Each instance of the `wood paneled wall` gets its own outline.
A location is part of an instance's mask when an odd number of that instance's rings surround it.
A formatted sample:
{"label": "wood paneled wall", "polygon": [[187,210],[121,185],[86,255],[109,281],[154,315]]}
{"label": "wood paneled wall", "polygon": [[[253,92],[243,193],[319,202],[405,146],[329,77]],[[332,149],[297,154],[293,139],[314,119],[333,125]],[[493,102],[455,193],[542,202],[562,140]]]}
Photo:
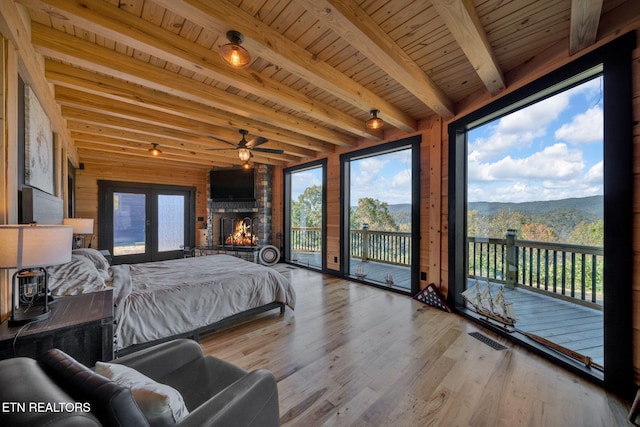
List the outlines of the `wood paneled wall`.
{"label": "wood paneled wall", "polygon": [[100,247],[97,240],[98,218],[98,181],[103,180],[185,186],[196,188],[196,201],[195,216],[207,218],[207,170],[203,169],[183,168],[172,167],[158,161],[157,167],[151,162],[144,163],[116,161],[105,159],[92,159],[84,164],[84,169],[76,169],[76,217],[89,218],[94,218],[96,234],[95,246]]}

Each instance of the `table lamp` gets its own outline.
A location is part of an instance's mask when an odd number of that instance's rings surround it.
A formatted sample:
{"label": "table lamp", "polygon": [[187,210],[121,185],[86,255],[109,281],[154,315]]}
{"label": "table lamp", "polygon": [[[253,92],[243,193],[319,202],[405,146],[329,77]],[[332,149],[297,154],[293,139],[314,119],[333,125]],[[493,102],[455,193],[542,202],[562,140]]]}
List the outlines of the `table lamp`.
{"label": "table lamp", "polygon": [[91,247],[91,241],[93,237],[94,218],[66,218],[62,221],[64,225],[69,225],[73,227],[73,249],[83,248],[85,244],[85,235],[91,235],[89,242],[89,247]]}
{"label": "table lamp", "polygon": [[73,230],[71,226],[56,225],[42,225],[31,224],[27,225],[0,225],[0,269],[19,269],[12,277],[13,292],[15,292],[17,279],[18,306],[12,301],[12,311],[8,326],[14,326],[50,317],[48,287],[47,283],[48,275],[44,267],[66,263],[71,261],[71,247],[73,236]]}

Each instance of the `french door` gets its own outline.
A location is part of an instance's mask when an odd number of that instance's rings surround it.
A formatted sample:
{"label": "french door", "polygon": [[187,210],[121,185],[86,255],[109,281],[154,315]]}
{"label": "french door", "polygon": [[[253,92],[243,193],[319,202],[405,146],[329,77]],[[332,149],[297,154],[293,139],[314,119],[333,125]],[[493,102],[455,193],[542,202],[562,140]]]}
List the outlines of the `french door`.
{"label": "french door", "polygon": [[182,256],[184,247],[192,246],[194,233],[195,190],[191,188],[183,187],[100,181],[99,186],[99,196],[102,201],[99,218],[99,247],[110,251],[114,263],[134,263],[172,259]]}

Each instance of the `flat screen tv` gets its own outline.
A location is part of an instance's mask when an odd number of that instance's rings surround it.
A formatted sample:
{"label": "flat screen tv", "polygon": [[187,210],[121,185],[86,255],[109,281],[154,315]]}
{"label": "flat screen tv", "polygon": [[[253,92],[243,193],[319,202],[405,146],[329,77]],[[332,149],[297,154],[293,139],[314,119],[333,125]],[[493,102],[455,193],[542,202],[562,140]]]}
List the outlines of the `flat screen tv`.
{"label": "flat screen tv", "polygon": [[251,201],[255,200],[255,182],[254,169],[220,169],[210,171],[210,198],[214,201]]}

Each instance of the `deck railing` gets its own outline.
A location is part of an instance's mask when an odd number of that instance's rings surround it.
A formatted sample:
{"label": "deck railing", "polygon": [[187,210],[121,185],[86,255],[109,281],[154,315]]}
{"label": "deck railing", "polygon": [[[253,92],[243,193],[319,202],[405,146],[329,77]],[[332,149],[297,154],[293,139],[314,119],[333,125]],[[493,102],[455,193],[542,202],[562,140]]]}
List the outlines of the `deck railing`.
{"label": "deck railing", "polygon": [[[600,246],[588,246],[524,240],[517,240],[513,235],[502,238],[489,238],[468,236],[469,277],[531,288],[554,295],[577,300],[590,305],[602,306],[603,300],[603,280],[604,248]],[[352,258],[410,267],[412,238],[411,233],[379,231],[364,229],[350,231],[350,254]],[[292,228],[291,250],[295,252],[321,252],[321,228]]]}
{"label": "deck railing", "polygon": [[558,296],[568,297],[593,305],[601,306],[603,302],[603,286],[604,248],[600,246],[588,246],[546,242],[522,240],[507,237],[503,239],[474,237],[468,236],[469,278],[488,279],[492,281],[532,288]]}
{"label": "deck railing", "polygon": [[[411,266],[411,248],[412,240],[411,233],[399,232],[376,231],[365,228],[359,230],[351,230],[350,237],[350,256],[353,258],[401,266]],[[291,248],[292,252],[319,252],[321,248],[321,228],[296,228],[292,227]]]}

